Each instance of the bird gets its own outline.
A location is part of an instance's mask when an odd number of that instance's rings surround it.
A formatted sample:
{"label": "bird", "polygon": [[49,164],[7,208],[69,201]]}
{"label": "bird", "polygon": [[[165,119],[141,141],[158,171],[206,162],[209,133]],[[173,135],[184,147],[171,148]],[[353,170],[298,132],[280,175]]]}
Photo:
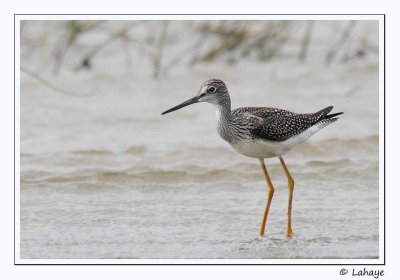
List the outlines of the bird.
{"label": "bird", "polygon": [[263,107],[243,107],[231,110],[231,99],[226,84],[220,79],[213,78],[203,82],[197,94],[188,100],[162,113],[164,115],[195,103],[204,102],[210,103],[214,105],[216,109],[216,115],[217,131],[221,138],[230,144],[235,151],[245,156],[258,159],[266,181],[267,189],[267,199],[259,234],[264,237],[268,215],[274,192],[274,187],[265,163],[265,159],[277,157],[280,161],[287,179],[288,193],[288,200],[286,233],[287,237],[292,237],[293,233],[292,226],[292,205],[294,186],[294,180],[282,156],[296,146],[309,138],[314,134],[323,128],[335,122],[343,112],[329,114],[333,110],[333,106],[327,107],[314,113],[307,113],[303,114],[277,108]]}

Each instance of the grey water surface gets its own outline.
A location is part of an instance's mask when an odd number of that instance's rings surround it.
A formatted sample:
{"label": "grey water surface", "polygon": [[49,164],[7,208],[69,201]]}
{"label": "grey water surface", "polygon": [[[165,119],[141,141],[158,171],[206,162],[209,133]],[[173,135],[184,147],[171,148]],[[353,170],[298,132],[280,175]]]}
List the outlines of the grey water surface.
{"label": "grey water surface", "polygon": [[[20,246],[21,258],[33,259],[160,258],[230,258],[238,259],[321,258],[379,258],[379,115],[378,60],[373,58],[353,63],[337,63],[327,67],[321,63],[320,57],[301,63],[291,60],[279,59],[266,63],[246,61],[233,65],[215,62],[190,69],[183,67],[167,77],[154,80],[134,65],[130,68],[119,67],[120,61],[112,50],[119,46],[112,46],[97,62],[97,72],[61,73],[55,81],[61,86],[87,93],[80,96],[60,94],[29,76],[21,73],[21,125]],[[277,158],[265,160],[275,187],[265,238],[258,235],[266,200],[266,186],[258,161],[238,154],[218,136],[215,128],[214,109],[211,104],[196,104],[164,116],[161,112],[193,96],[204,80],[213,77],[224,79],[230,91],[233,108],[244,106],[268,106],[309,113],[333,104],[335,112],[345,112],[337,122],[325,128],[284,156],[295,181],[293,208],[293,238],[285,237],[287,202],[286,178]],[[34,56],[22,57],[22,64],[46,70],[45,63]],[[316,32],[315,53],[326,41],[324,30]],[[369,22],[361,30],[377,30],[377,24]],[[367,32],[365,36],[376,38],[376,33]]]}

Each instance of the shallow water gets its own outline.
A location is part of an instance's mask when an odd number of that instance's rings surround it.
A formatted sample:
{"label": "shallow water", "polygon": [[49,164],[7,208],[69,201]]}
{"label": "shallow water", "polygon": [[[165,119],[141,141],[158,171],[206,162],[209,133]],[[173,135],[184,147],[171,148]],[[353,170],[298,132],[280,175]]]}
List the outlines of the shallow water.
{"label": "shallow water", "polygon": [[[79,97],[58,94],[27,76],[21,75],[21,230],[21,258],[260,258],[379,258],[379,193],[378,74],[378,64],[373,58],[350,64],[338,63],[329,67],[321,66],[317,58],[304,64],[289,60],[278,60],[267,63],[243,62],[233,66],[220,63],[209,64],[190,69],[179,69],[167,78],[155,81],[136,70],[127,70],[111,59],[117,46],[97,62],[100,69],[89,73],[63,74],[56,81],[92,94]],[[285,159],[295,180],[293,211],[293,239],[285,238],[287,195],[286,179],[277,159],[266,160],[275,188],[265,238],[259,238],[258,233],[265,204],[266,190],[262,172],[256,160],[241,156],[219,138],[215,130],[214,109],[209,104],[197,104],[165,116],[159,114],[195,94],[202,81],[215,76],[225,79],[231,94],[233,106],[269,106],[285,108],[297,112],[313,112],[330,105],[345,113],[340,119],[288,153]],[[39,65],[38,58],[31,56],[21,60],[26,65]],[[378,27],[371,22],[364,24],[373,30]]]}

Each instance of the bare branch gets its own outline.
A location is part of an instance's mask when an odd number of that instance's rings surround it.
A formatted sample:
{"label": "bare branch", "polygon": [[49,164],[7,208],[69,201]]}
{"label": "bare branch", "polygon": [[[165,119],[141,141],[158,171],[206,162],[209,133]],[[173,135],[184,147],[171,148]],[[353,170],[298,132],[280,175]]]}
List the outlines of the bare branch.
{"label": "bare branch", "polygon": [[22,72],[30,76],[49,88],[59,93],[70,96],[82,97],[86,97],[88,96],[87,94],[85,95],[79,94],[75,92],[66,90],[62,88],[55,85],[47,80],[36,73],[28,69],[23,66],[20,67],[21,72]]}
{"label": "bare branch", "polygon": [[332,47],[328,52],[326,56],[325,61],[327,65],[330,65],[332,61],[333,61],[337,54],[346,42],[350,36],[352,31],[354,28],[356,24],[356,21],[352,21],[354,20],[350,21],[349,22],[348,26],[344,29],[340,38],[338,42],[334,45]]}
{"label": "bare branch", "polygon": [[308,21],[306,27],[305,32],[301,46],[301,48],[299,56],[299,60],[304,61],[306,60],[308,51],[309,44],[311,40],[312,33],[315,21]]}

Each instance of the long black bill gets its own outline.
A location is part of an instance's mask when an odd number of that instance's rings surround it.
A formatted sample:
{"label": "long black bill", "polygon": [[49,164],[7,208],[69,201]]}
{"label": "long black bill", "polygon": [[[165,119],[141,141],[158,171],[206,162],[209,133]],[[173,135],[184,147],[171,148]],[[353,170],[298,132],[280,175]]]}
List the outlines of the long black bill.
{"label": "long black bill", "polygon": [[162,115],[169,113],[184,107],[198,102],[198,97],[196,96],[192,98],[172,108],[162,113]]}

